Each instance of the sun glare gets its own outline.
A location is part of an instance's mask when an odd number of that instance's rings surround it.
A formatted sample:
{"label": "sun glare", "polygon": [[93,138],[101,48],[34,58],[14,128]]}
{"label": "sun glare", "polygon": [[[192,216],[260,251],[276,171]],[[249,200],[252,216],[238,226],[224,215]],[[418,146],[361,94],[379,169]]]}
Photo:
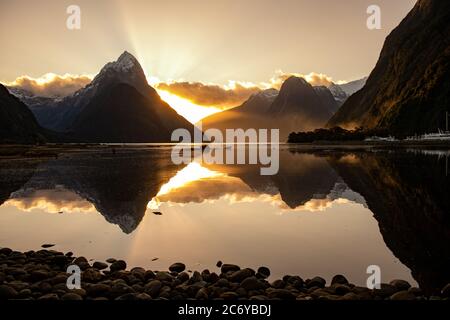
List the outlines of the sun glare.
{"label": "sun glare", "polygon": [[179,114],[185,118],[190,122],[194,124],[206,117],[221,111],[220,109],[212,106],[205,107],[197,105],[186,99],[180,97],[167,91],[163,90],[157,89],[157,91],[161,98],[166,102]]}

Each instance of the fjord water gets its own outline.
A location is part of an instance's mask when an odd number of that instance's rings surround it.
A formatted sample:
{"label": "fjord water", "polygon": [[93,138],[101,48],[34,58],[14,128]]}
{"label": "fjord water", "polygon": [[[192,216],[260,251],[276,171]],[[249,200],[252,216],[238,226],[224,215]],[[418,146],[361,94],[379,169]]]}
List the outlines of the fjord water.
{"label": "fjord water", "polygon": [[55,159],[0,159],[0,246],[23,250],[39,250],[43,243],[52,243],[58,251],[73,251],[75,255],[103,261],[111,257],[127,260],[128,267],[138,266],[165,271],[172,262],[185,262],[188,269],[217,271],[216,262],[221,261],[254,268],[264,265],[271,269],[273,280],[289,273],[307,278],[318,275],[330,280],[334,274],[345,274],[354,284],[365,285],[367,277],[366,270],[369,265],[380,265],[383,283],[400,277],[424,288],[441,287],[449,282],[450,244],[450,178],[446,170],[447,152],[414,150],[394,151],[373,150],[369,151],[312,151],[286,146],[280,146],[280,170],[276,176],[261,176],[259,165],[207,165],[196,162],[177,166],[171,162],[169,146],[143,148],[109,148],[79,152],[61,152]]}

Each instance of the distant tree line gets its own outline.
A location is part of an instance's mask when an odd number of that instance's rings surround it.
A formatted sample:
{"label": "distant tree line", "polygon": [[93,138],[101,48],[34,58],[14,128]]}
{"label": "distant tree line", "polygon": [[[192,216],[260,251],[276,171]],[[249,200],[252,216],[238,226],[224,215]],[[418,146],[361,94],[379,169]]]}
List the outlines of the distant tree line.
{"label": "distant tree line", "polygon": [[328,129],[321,128],[313,131],[292,133],[290,134],[288,139],[288,143],[309,143],[321,141],[362,141],[369,137],[377,136],[382,137],[386,137],[390,135],[386,131],[382,130],[364,130],[363,128],[359,128],[352,130],[347,130],[340,127],[335,127]]}

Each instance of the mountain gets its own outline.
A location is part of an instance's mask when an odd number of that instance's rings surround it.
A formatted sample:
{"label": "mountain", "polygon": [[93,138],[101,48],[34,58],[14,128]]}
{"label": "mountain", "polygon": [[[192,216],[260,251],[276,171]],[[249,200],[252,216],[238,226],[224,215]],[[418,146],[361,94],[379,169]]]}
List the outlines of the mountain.
{"label": "mountain", "polygon": [[302,78],[296,77],[289,77],[283,84],[277,97],[268,110],[268,114],[281,129],[283,137],[293,131],[298,131],[311,130],[323,126],[331,117],[337,109],[337,104],[329,90],[325,87],[319,87],[315,89],[307,81]]}
{"label": "mountain", "polygon": [[277,89],[268,89],[254,94],[246,101],[241,105],[235,108],[211,115],[201,120],[203,130],[214,128],[224,131],[227,129],[236,128],[248,129],[257,126],[262,127],[267,121],[265,115],[278,94]]}
{"label": "mountain", "polygon": [[[143,143],[148,142],[159,142],[170,141],[172,131],[180,127],[186,128],[193,127],[187,120],[183,121],[179,115],[172,108],[156,97],[152,101],[148,96],[152,94],[150,91],[146,96],[133,87],[127,84],[121,83],[104,89],[102,93],[95,96],[78,116],[71,128],[70,134],[78,141],[103,142],[139,142]],[[155,110],[156,107],[162,110]]]}
{"label": "mountain", "polygon": [[31,104],[30,108],[43,126],[61,132],[67,133],[77,141],[86,142],[169,142],[172,131],[178,128],[185,128],[193,132],[194,126],[182,117],[160,98],[155,89],[148,85],[144,71],[135,57],[126,51],[115,61],[105,65],[91,83],[69,96],[51,101],[51,99],[44,100],[40,103]]}
{"label": "mountain", "polygon": [[340,85],[335,85],[337,84],[332,83],[328,88],[336,101],[339,107],[348,99],[349,95],[344,91]]}
{"label": "mountain", "polygon": [[19,99],[9,93],[7,89],[2,85],[0,83],[0,142],[21,143],[35,143],[45,140],[44,131],[37,122],[33,114],[26,105],[22,103]]}
{"label": "mountain", "polygon": [[348,97],[352,95],[356,92],[363,88],[368,78],[369,77],[364,77],[364,78],[348,82],[343,84],[335,85],[336,86],[345,93]]}
{"label": "mountain", "polygon": [[450,111],[450,23],[450,2],[437,0],[419,0],[412,10],[400,24],[386,39],[377,64],[367,80],[365,87],[350,97],[328,123],[328,127],[339,126],[350,128],[362,126],[367,129],[384,129],[398,135],[410,135],[415,133],[434,132],[445,127],[445,111]]}
{"label": "mountain", "polygon": [[274,89],[265,90],[251,96],[245,103],[240,106],[208,117],[202,120],[203,129],[216,128],[223,131],[226,129],[239,128],[245,129],[252,128],[276,128],[280,129],[280,139],[285,140],[290,132],[315,128],[322,126],[329,120],[338,107],[337,103],[329,89],[323,86],[319,87],[313,87],[302,78],[295,77],[291,77],[283,83],[279,92]]}

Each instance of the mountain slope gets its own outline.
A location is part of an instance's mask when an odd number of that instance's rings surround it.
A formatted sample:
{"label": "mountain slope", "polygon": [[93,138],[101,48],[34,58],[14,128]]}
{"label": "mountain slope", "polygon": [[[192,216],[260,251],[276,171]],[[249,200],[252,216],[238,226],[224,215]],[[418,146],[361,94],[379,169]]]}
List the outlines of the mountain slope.
{"label": "mountain slope", "polygon": [[413,9],[394,31],[387,38],[376,66],[370,75],[364,88],[350,97],[328,123],[328,127],[339,126],[350,128],[358,127],[386,129],[395,134],[411,134],[436,130],[445,126],[445,111],[449,110],[450,102],[449,98],[450,90],[450,23],[450,2],[435,0],[419,0]]}
{"label": "mountain slope", "polygon": [[304,79],[296,77],[289,77],[283,84],[277,97],[271,106],[268,112],[270,117],[273,117],[274,121],[280,129],[283,137],[293,131],[311,130],[323,126],[331,117],[337,108],[337,104],[328,88],[322,87],[315,89]]}
{"label": "mountain slope", "polygon": [[38,124],[34,116],[27,106],[18,99],[9,93],[7,89],[2,85],[0,83],[0,142],[8,142],[33,143],[45,140],[42,128]]}
{"label": "mountain slope", "polygon": [[256,127],[254,126],[262,127],[266,125],[266,120],[264,116],[267,112],[278,93],[277,89],[268,89],[252,95],[248,100],[238,107],[214,114],[201,120],[203,130],[214,128],[224,131],[227,129],[238,128],[246,129]]}
{"label": "mountain slope", "polygon": [[283,84],[279,92],[274,89],[265,90],[252,96],[242,105],[236,108],[212,115],[202,120],[203,129],[216,128],[220,130],[240,128],[244,129],[255,128],[280,129],[280,140],[285,140],[290,132],[310,129],[323,126],[331,117],[338,107],[338,105],[330,90],[325,87],[313,87],[302,78],[294,77],[290,77]]}
{"label": "mountain slope", "polygon": [[[153,142],[170,141],[171,132],[179,127],[193,127],[186,121],[175,121],[180,117],[172,108],[160,101],[152,101],[139,92],[133,87],[127,84],[117,84],[106,89],[91,101],[78,116],[70,132],[77,141],[103,142]],[[155,111],[155,104],[158,103],[160,108],[166,108],[165,113]],[[166,121],[165,118],[174,118],[171,122]]]}

